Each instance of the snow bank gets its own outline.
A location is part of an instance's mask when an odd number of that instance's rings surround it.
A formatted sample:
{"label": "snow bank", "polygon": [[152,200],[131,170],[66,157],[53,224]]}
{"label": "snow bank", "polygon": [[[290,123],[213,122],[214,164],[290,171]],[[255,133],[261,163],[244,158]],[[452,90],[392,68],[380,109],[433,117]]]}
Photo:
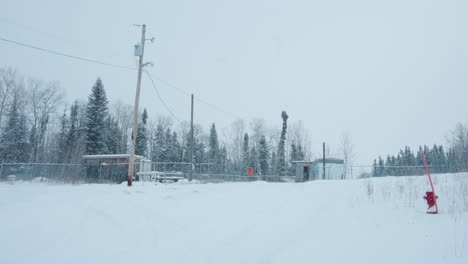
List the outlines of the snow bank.
{"label": "snow bank", "polygon": [[137,183],[131,188],[121,185],[52,185],[19,183],[15,185],[0,184],[0,263],[213,263],[412,263],[468,263],[468,174],[435,175],[434,183],[439,200],[441,215],[427,215],[423,195],[429,187],[426,177],[390,177],[356,180],[334,181],[317,181],[305,183],[269,183],[263,182],[208,184],[177,183],[173,184]]}

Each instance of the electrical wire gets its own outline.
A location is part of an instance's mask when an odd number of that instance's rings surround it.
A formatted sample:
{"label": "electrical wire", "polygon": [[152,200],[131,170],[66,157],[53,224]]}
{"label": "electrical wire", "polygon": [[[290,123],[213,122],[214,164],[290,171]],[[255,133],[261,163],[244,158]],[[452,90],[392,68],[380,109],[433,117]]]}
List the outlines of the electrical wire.
{"label": "electrical wire", "polygon": [[7,42],[21,46],[37,50],[56,55],[66,57],[83,61],[102,65],[107,66],[124,69],[137,70],[137,68],[132,67],[113,64],[85,58],[60,52],[47,49],[19,42],[1,37],[0,38],[1,41]]}
{"label": "electrical wire", "polygon": [[174,119],[180,123],[182,123],[181,122],[173,112],[168,106],[162,98],[156,87],[155,83],[152,77],[148,72],[149,71],[144,70],[147,75],[150,79],[153,86],[154,90],[156,93],[159,99],[168,112],[169,112]]}
{"label": "electrical wire", "polygon": [[[28,48],[33,49],[52,54],[69,58],[106,66],[123,69],[132,70],[136,70],[139,68],[128,66],[126,66],[108,63],[96,60],[84,58],[79,56],[72,55],[44,48],[39,47],[16,41],[0,37],[0,40],[6,42]],[[166,85],[173,88],[186,95],[190,96],[192,94],[180,88],[175,85],[156,76],[152,76],[150,73],[145,70],[146,73],[150,78],[153,84],[153,86],[161,101],[165,106],[166,108],[176,120],[180,122],[175,116],[172,112],[167,106],[162,99],[157,90],[153,78]],[[243,119],[238,116],[234,114],[224,110],[204,100],[195,97],[195,100],[208,106],[220,112],[239,119]]]}
{"label": "electrical wire", "polygon": [[[243,119],[238,116],[234,114],[224,110],[202,99],[200,99],[197,97],[194,98],[194,99],[199,102],[204,104],[214,109],[227,115],[229,115],[238,119]],[[184,94],[188,96],[191,96],[191,93],[188,92],[183,89],[180,88],[173,84],[159,78],[153,75],[152,77],[157,80],[166,85],[175,89]],[[148,72],[146,73],[150,75]]]}

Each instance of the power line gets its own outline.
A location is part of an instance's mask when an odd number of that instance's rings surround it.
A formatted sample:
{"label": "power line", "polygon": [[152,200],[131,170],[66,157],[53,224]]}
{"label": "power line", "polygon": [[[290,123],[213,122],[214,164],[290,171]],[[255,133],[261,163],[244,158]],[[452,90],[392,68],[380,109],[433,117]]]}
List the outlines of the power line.
{"label": "power line", "polygon": [[181,122],[172,111],[165,102],[162,98],[157,89],[153,79],[151,75],[145,69],[145,72],[148,76],[150,79],[153,86],[154,90],[156,93],[159,99],[168,112],[171,114],[174,119],[180,123],[182,123]]}
{"label": "power line", "polygon": [[[72,55],[56,51],[44,48],[39,47],[0,37],[0,40],[6,42],[17,45],[29,48],[56,55],[87,62],[106,66],[123,69],[132,70],[137,70],[137,68],[135,67],[126,66],[108,63],[96,60],[84,58],[79,56]],[[171,83],[160,78],[159,77],[150,75],[147,71],[145,71],[150,78],[153,83],[154,88],[155,86],[153,78],[166,85],[173,88],[186,95],[191,97],[191,93],[184,90]],[[224,110],[195,96],[195,100],[208,106],[220,112],[239,119],[243,119],[238,116],[234,114]],[[174,118],[180,122],[173,114],[169,109],[166,104],[162,101],[165,106]],[[158,92],[158,97],[162,100],[159,94]]]}
{"label": "power line", "polygon": [[60,52],[47,49],[27,44],[8,39],[7,39],[0,37],[0,40],[11,43],[17,45],[33,49],[60,56],[66,57],[83,61],[102,65],[107,66],[118,68],[134,70],[137,70],[137,68],[132,67],[113,64],[99,61],[85,58]]}
{"label": "power line", "polygon": [[223,113],[229,115],[238,119],[243,119],[238,116],[234,114],[224,110],[216,106],[205,101],[204,100],[195,98],[195,100],[199,101],[199,102],[203,103],[208,106],[212,107],[214,109],[218,110],[218,111]]}
{"label": "power line", "polygon": [[[200,99],[197,97],[195,97],[195,100],[208,106],[218,111],[236,118],[241,119],[243,119],[234,114],[224,110],[202,99]],[[184,94],[188,96],[191,96],[191,93],[188,92],[181,88],[180,88],[173,84],[159,78],[155,76],[153,76],[153,78],[168,86],[173,88]],[[148,72],[146,73],[149,75],[150,75]]]}
{"label": "power line", "polygon": [[168,82],[157,77],[158,76],[153,76],[153,78],[161,82],[166,85],[175,89],[186,95],[191,96],[191,93],[188,92]]}

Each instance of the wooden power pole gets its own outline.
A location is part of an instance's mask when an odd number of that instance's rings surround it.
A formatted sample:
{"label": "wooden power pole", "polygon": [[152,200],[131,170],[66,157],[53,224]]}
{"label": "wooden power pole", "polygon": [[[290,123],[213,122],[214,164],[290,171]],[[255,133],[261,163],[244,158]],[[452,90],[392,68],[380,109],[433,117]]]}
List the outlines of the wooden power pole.
{"label": "wooden power pole", "polygon": [[140,91],[142,72],[143,64],[143,60],[145,41],[145,37],[146,25],[144,24],[142,25],[141,46],[141,51],[136,47],[135,55],[139,56],[138,74],[136,91],[134,107],[134,111],[132,135],[132,139],[130,149],[129,165],[128,172],[128,186],[132,186],[134,170],[135,151],[136,143],[137,130],[139,105]]}

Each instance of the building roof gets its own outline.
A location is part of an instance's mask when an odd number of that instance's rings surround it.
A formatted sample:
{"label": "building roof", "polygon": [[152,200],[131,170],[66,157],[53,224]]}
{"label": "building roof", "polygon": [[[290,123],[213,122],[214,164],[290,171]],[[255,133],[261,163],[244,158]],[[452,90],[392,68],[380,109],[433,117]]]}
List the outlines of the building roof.
{"label": "building roof", "polygon": [[[125,158],[129,158],[130,154],[101,154],[97,155],[85,155],[81,157],[84,159],[116,159]],[[142,160],[149,160],[144,157],[139,155],[134,155],[135,159]]]}
{"label": "building roof", "polygon": [[[344,164],[344,160],[343,159],[333,158],[325,158],[325,163],[328,164]],[[317,163],[321,164],[323,163],[323,159],[317,159],[312,163]]]}
{"label": "building roof", "polygon": [[[317,159],[313,161],[292,161],[292,163],[297,164],[321,164],[323,163],[323,159]],[[325,161],[326,164],[344,164],[344,160],[343,159],[333,158],[326,158]]]}

